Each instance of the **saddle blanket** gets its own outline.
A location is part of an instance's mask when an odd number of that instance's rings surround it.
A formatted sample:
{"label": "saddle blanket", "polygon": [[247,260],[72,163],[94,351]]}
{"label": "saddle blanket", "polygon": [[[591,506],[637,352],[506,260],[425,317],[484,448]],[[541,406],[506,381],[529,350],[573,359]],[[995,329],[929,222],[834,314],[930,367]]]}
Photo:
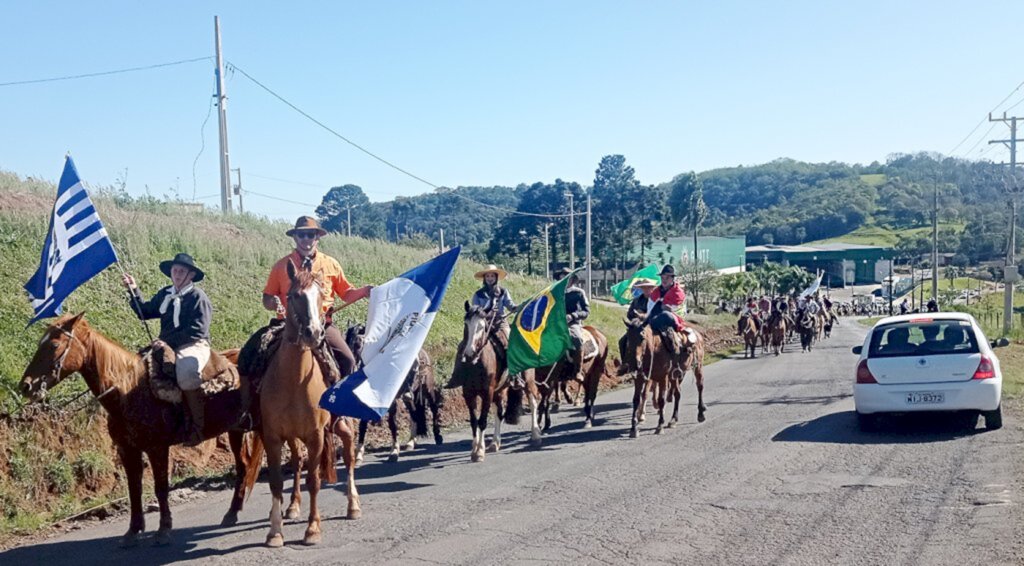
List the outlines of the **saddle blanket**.
{"label": "saddle blanket", "polygon": [[598,344],[596,338],[588,331],[584,328],[580,332],[583,338],[582,343],[583,361],[588,361],[596,357],[598,353]]}
{"label": "saddle blanket", "polygon": [[[177,404],[182,403],[182,393],[177,383],[175,369],[176,353],[161,340],[157,340],[140,352],[145,365],[151,391],[156,398],[168,403]],[[240,388],[239,370],[222,354],[212,350],[210,358],[203,370],[201,390],[206,397],[225,391]]]}

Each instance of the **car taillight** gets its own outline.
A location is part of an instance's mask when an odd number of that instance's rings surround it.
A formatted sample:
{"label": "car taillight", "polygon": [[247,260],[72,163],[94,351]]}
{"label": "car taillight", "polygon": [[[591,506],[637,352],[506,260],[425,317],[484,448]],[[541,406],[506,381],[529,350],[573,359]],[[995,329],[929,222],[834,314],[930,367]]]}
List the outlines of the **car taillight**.
{"label": "car taillight", "polygon": [[868,368],[867,360],[862,360],[857,367],[856,376],[856,383],[861,384],[873,384],[878,383]]}
{"label": "car taillight", "polygon": [[982,356],[981,360],[977,369],[973,376],[973,379],[987,379],[995,377],[994,366],[992,362],[989,358]]}

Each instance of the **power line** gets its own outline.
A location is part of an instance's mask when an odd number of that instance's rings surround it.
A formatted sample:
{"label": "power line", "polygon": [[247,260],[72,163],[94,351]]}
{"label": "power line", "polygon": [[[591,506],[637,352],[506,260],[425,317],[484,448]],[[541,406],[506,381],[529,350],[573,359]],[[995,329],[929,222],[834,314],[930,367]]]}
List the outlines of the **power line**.
{"label": "power line", "polygon": [[981,144],[982,141],[984,141],[996,126],[994,123],[973,146],[964,153],[965,156],[969,156],[970,152],[974,150],[977,146]]}
{"label": "power line", "polygon": [[282,202],[304,206],[316,209],[319,205],[296,201],[282,198],[270,195],[259,193],[246,189],[241,192],[248,194]]}
{"label": "power line", "polygon": [[322,189],[325,187],[329,186],[328,184],[314,183],[299,181],[285,179],[261,175],[247,172],[247,176],[252,177],[284,183],[296,185],[312,187]]}
{"label": "power line", "polygon": [[[229,61],[227,65],[229,69],[238,72],[262,89],[301,115],[326,131],[367,155],[378,161],[399,172],[436,190],[443,188],[431,182],[402,168],[365,148],[326,125],[253,77],[233,63]],[[545,214],[524,212],[488,204],[451,191],[451,194],[478,205],[508,213],[513,215],[546,218],[568,218],[571,214]],[[586,213],[577,213],[576,216],[584,216]]]}
{"label": "power line", "polygon": [[[1011,97],[1015,93],[1023,87],[1024,87],[1024,81],[1023,81],[1015,87],[1008,95],[995,106],[963,139],[946,154],[951,155],[961,146],[980,128],[982,124],[986,122],[988,118],[988,114],[994,112]],[[983,138],[987,137],[987,132],[986,134]]]}
{"label": "power line", "polygon": [[196,170],[198,162],[205,148],[205,128],[211,115],[214,104],[213,100],[217,93],[213,93],[211,96],[208,107],[208,112],[200,128],[201,142],[201,147],[194,160],[192,168],[193,188],[193,201],[197,197],[195,197],[197,181]]}
{"label": "power line", "polygon": [[213,58],[212,56],[203,57],[169,62],[137,67],[127,68],[101,72],[36,79],[0,83],[0,87],[16,86],[79,79],[133,72],[148,70],[209,60]]}

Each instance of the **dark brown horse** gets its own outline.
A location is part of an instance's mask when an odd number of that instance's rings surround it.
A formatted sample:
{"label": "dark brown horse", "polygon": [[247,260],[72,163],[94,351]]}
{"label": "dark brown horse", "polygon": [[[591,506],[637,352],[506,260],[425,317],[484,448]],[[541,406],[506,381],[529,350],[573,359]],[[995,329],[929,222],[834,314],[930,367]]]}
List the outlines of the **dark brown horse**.
{"label": "dark brown horse", "polygon": [[773,317],[770,318],[766,326],[771,338],[771,345],[773,349],[774,355],[778,356],[779,354],[784,352],[787,328],[786,317],[777,312]]}
{"label": "dark brown horse", "polygon": [[743,315],[740,325],[744,342],[744,357],[756,358],[756,349],[757,349],[759,333],[757,329],[757,325],[754,319],[754,315]]}
{"label": "dark brown horse", "polygon": [[[154,539],[155,544],[161,545],[170,543],[172,519],[168,501],[169,487],[169,447],[188,440],[188,429],[184,426],[185,412],[181,406],[161,401],[153,395],[144,361],[137,353],[128,351],[90,326],[82,314],[61,317],[47,328],[35,354],[24,372],[20,385],[22,394],[34,400],[44,398],[46,391],[77,371],[83,376],[89,389],[108,413],[108,430],[126,472],[131,510],[129,528],[120,541],[122,546],[133,546],[138,543],[145,526],[142,502],[143,492],[143,452],[147,455],[152,469],[160,513],[159,529]],[[215,394],[205,400],[204,438],[213,438],[228,431],[236,469],[235,494],[221,524],[234,525],[244,501],[246,475],[250,457],[244,441],[244,431],[235,426],[242,414],[241,393],[236,389]],[[237,350],[221,353],[233,363],[237,361]]]}
{"label": "dark brown horse", "polygon": [[[463,397],[470,413],[470,422],[473,438],[471,452],[471,460],[476,463],[484,460],[486,451],[499,451],[501,446],[501,424],[502,420],[517,425],[524,395],[528,395],[530,401],[532,422],[531,429],[531,442],[538,446],[541,439],[537,419],[537,406],[539,399],[532,369],[524,372],[526,387],[522,389],[507,387],[507,382],[500,382],[507,369],[505,352],[499,352],[493,336],[499,322],[491,311],[472,306],[465,302],[464,335],[457,352],[453,376],[461,381]],[[491,446],[485,445],[485,433],[491,404],[496,406],[497,417]],[[503,406],[507,398],[507,409]]]}
{"label": "dark brown horse", "polygon": [[584,415],[584,428],[592,428],[594,418],[594,408],[601,378],[605,371],[608,349],[606,337],[593,326],[583,327],[593,336],[597,344],[597,351],[595,356],[584,361],[578,374],[571,376],[571,365],[564,358],[551,366],[539,368],[535,371],[535,378],[540,396],[540,417],[544,423],[542,432],[547,432],[551,427],[552,398],[557,405],[559,390],[564,390],[569,382],[575,382],[583,393]]}

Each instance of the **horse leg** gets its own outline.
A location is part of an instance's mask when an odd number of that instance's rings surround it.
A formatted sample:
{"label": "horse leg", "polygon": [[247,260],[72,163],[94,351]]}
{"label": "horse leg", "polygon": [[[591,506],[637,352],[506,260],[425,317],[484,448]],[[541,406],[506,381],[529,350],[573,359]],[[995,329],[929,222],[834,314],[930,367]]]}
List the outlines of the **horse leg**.
{"label": "horse leg", "polygon": [[494,431],[491,445],[486,449],[488,451],[497,453],[500,449],[501,445],[501,426],[504,419],[504,411],[509,409],[504,407],[505,400],[503,400],[504,394],[494,394],[493,403],[495,406],[497,415],[495,419]]}
{"label": "horse leg", "polygon": [[634,391],[632,416],[631,423],[630,438],[637,438],[638,434],[638,425],[641,421],[641,417],[643,413],[645,402],[645,390],[647,381],[638,371],[634,384]]}
{"label": "horse leg", "polygon": [[546,386],[541,389],[540,414],[538,419],[543,419],[544,425],[542,429],[542,433],[546,433],[550,430],[551,424],[551,418],[550,414],[551,410],[550,404],[551,388]]}
{"label": "horse leg", "polygon": [[317,499],[321,483],[321,452],[324,448],[324,427],[317,427],[316,431],[308,436],[304,441],[307,449],[308,457],[307,488],[309,492],[310,505],[306,531],[304,535],[303,544],[308,545],[318,544],[321,540],[321,518],[318,511]]}
{"label": "horse leg", "polygon": [[706,407],[703,400],[704,380],[702,363],[698,363],[694,368],[695,383],[698,395],[698,403],[697,405],[698,409],[697,422],[704,422],[706,419],[705,415]]}
{"label": "horse leg", "polygon": [[152,467],[155,487],[155,494],[158,500],[160,515],[159,529],[156,534],[153,542],[154,546],[163,546],[170,543],[172,526],[172,519],[168,501],[169,489],[169,447],[163,446],[146,452]]}
{"label": "horse leg", "polygon": [[268,434],[264,439],[269,471],[269,482],[272,498],[272,505],[269,518],[270,522],[270,530],[266,539],[266,546],[275,548],[284,546],[282,513],[283,499],[283,476],[281,464],[282,450],[282,443],[280,439]]}
{"label": "horse leg", "polygon": [[531,420],[531,444],[535,447],[539,447],[542,442],[542,438],[538,418],[539,392],[537,386],[532,382],[527,384],[526,391],[530,408]]}
{"label": "horse leg", "polygon": [[360,499],[356,486],[354,473],[356,466],[356,436],[348,418],[336,418],[334,424],[334,433],[342,440],[342,457],[347,470],[347,493],[348,505],[346,518],[352,520],[360,519],[361,515]]}
{"label": "horse leg", "polygon": [[435,444],[440,445],[444,442],[441,429],[441,422],[442,394],[440,390],[436,390],[428,394],[428,401],[432,414],[432,428]]}
{"label": "horse leg", "polygon": [[[294,520],[299,518],[301,510],[301,490],[300,486],[302,466],[301,454],[301,450],[297,440],[292,439],[287,442],[291,453],[291,463],[293,470],[293,488],[290,503],[285,512],[284,518],[290,520]],[[311,471],[316,465],[317,460],[313,460],[312,456],[308,454],[307,462]]]}
{"label": "horse leg", "polygon": [[662,433],[665,422],[664,409],[666,403],[665,399],[666,395],[666,386],[669,378],[665,378],[664,382],[655,383],[652,393],[653,403],[659,414],[659,420],[654,433],[659,436]]}
{"label": "horse leg", "polygon": [[464,395],[464,398],[470,414],[470,421],[472,437],[471,452],[471,461],[475,462],[479,461],[478,447],[478,431],[480,426],[477,406],[478,396],[475,394]]}
{"label": "horse leg", "polygon": [[672,415],[667,425],[667,428],[674,428],[678,421],[678,415],[681,399],[681,385],[682,381],[685,377],[685,373],[679,380],[672,378],[670,382],[669,393],[669,400],[673,401],[674,403]]}
{"label": "horse leg", "polygon": [[145,530],[145,525],[142,504],[142,485],[143,469],[142,452],[136,448],[127,446],[119,446],[122,463],[125,468],[129,492],[131,515],[129,529],[121,539],[119,544],[123,548],[131,547],[138,544],[140,534]]}
{"label": "horse leg", "polygon": [[358,427],[358,440],[355,458],[355,464],[357,466],[363,462],[365,449],[365,438],[369,423],[367,420],[360,419]]}
{"label": "horse leg", "polygon": [[479,396],[481,404],[479,418],[479,426],[478,433],[479,437],[477,445],[478,462],[483,462],[485,458],[486,448],[486,437],[487,421],[489,417],[490,407],[492,400],[492,395],[486,390]]}
{"label": "horse leg", "polygon": [[397,415],[398,408],[397,401],[392,403],[387,415],[388,426],[391,435],[392,443],[391,451],[388,458],[388,462],[396,462],[399,460],[400,450],[398,439],[398,432]]}
{"label": "horse leg", "polygon": [[238,512],[242,510],[245,497],[245,478],[249,466],[259,466],[262,462],[246,462],[243,453],[245,446],[245,433],[240,431],[229,431],[228,435],[232,453],[235,463],[235,471],[236,475],[234,492],[229,509],[222,520],[221,526],[232,526],[238,523]]}
{"label": "horse leg", "polygon": [[[426,430],[420,430],[418,424],[414,421],[413,416],[416,409],[412,400],[403,396],[403,403],[406,409],[409,423],[409,439],[402,449],[409,451],[414,450],[416,446],[416,439],[419,434],[426,434]],[[424,418],[425,420],[425,407],[424,410]]]}

